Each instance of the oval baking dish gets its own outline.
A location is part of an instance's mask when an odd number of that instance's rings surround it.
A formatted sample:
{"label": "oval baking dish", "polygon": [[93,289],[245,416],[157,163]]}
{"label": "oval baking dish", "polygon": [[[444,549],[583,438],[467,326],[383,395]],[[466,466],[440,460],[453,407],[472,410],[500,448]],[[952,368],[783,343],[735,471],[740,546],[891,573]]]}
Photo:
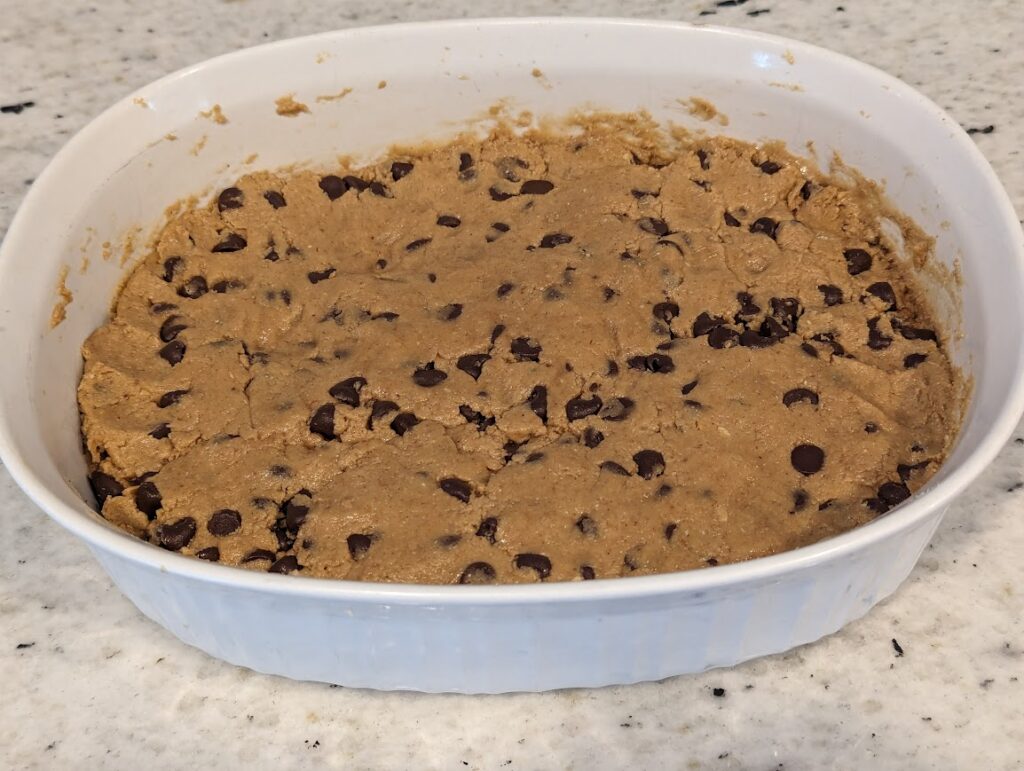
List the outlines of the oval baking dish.
{"label": "oval baking dish", "polygon": [[[0,371],[0,456],[19,486],[52,517],[85,541],[119,588],[147,615],[184,641],[222,659],[263,672],[358,687],[467,692],[497,692],[628,683],[732,664],[818,639],[867,612],[906,578],[953,498],[984,469],[1010,435],[1024,407],[1024,245],[1014,211],[989,166],[960,127],[934,104],[898,80],[850,59],[798,42],[746,32],[659,22],[589,19],[518,19],[430,23],[347,30],[248,49],[191,67],[143,88],[106,111],[69,142],[31,188],[0,249],[0,342],[11,365]],[[974,384],[957,445],[938,474],[906,504],[862,527],[808,547],[747,562],[691,572],[586,582],[488,587],[389,585],[262,574],[191,560],[138,540],[105,523],[90,507],[75,395],[82,342],[103,320],[128,264],[96,257],[79,271],[81,256],[141,246],[170,203],[232,180],[249,169],[332,162],[341,154],[370,159],[394,143],[445,137],[481,119],[499,101],[509,114],[560,115],[580,106],[627,112],[645,108],[656,119],[754,141],[780,138],[799,154],[809,147],[826,168],[834,153],[872,179],[884,180],[890,200],[936,238],[935,258],[963,278],[952,294],[934,283],[932,301],[953,335],[951,356]],[[710,100],[729,121],[728,128],[700,121],[683,104],[693,96]]]}

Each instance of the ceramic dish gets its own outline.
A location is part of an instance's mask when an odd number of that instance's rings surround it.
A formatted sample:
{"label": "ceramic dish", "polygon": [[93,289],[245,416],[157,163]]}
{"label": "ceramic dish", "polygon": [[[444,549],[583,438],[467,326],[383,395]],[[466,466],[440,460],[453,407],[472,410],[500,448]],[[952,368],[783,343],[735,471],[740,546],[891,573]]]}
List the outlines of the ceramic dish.
{"label": "ceramic dish", "polygon": [[[747,32],[645,21],[566,19],[517,19],[433,23],[347,30],[248,49],[194,66],[147,86],[106,111],[71,140],[32,186],[0,251],[0,343],[8,363],[0,372],[0,456],[16,481],[43,510],[86,542],[113,581],[144,613],[185,642],[223,659],[258,671],[360,687],[433,691],[492,692],[628,683],[728,665],[819,639],[865,613],[906,579],[950,502],[986,467],[1009,436],[1023,410],[1024,250],[1015,214],[990,168],[961,128],[935,105],[903,83],[856,61],[797,42]],[[809,547],[747,562],[691,572],[588,582],[491,587],[383,585],[264,574],[205,563],[156,548],[107,525],[91,508],[75,396],[82,340],[102,322],[129,264],[101,257],[102,244],[135,246],[137,256],[170,202],[228,182],[251,168],[271,168],[297,162],[332,163],[341,153],[369,159],[394,142],[444,137],[464,127],[500,100],[512,111],[555,116],[582,105],[620,111],[647,109],[655,118],[751,140],[782,139],[798,154],[811,145],[825,167],[834,152],[870,177],[885,181],[890,199],[936,238],[936,259],[946,267],[958,263],[963,282],[952,292],[933,282],[933,299],[953,338],[952,357],[973,380],[973,393],[957,445],[941,471],[905,505],[861,528]],[[685,108],[690,97],[710,99],[730,123],[703,123]],[[50,327],[64,269],[71,301],[62,324]],[[281,116],[274,102],[289,95],[309,110]]]}

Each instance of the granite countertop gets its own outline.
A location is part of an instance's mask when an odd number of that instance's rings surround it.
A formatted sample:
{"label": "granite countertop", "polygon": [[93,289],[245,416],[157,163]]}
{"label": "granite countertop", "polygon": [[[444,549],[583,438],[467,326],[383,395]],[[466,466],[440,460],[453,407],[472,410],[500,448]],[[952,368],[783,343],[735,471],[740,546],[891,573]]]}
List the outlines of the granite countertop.
{"label": "granite countertop", "polygon": [[[954,504],[911,577],[896,595],[836,635],[812,645],[734,668],[636,686],[546,694],[475,697],[372,693],[267,677],[229,666],[187,647],[147,620],[115,589],[81,543],[47,519],[0,470],[0,680],[0,766],[5,768],[368,767],[438,769],[661,767],[697,769],[947,768],[1024,769],[1024,427],[987,472]],[[831,0],[641,0],[631,3],[524,0],[346,0],[254,0],[70,3],[53,0],[5,0],[0,41],[0,235],[33,178],[66,140],[107,105],[150,80],[207,57],[265,41],[347,26],[432,18],[554,13],[628,15],[711,22],[774,32],[831,47],[881,67],[924,91],[967,127],[1007,187],[1019,213],[1024,211],[1024,55],[1016,38],[1024,28],[1024,4],[1011,0],[974,4],[951,0]]]}

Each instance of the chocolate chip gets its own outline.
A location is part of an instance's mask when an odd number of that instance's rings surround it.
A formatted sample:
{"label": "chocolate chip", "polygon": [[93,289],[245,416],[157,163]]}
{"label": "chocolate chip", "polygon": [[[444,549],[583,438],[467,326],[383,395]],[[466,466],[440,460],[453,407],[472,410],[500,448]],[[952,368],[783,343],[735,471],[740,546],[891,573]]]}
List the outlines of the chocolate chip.
{"label": "chocolate chip", "polygon": [[365,557],[372,544],[372,538],[369,534],[353,533],[348,536],[346,540],[349,553],[353,561],[359,561]]}
{"label": "chocolate chip", "polygon": [[159,351],[159,356],[169,363],[173,367],[182,361],[186,351],[186,346],[184,342],[180,340],[173,340],[163,346]]}
{"label": "chocolate chip", "polygon": [[409,243],[405,246],[406,251],[412,252],[417,250],[423,247],[431,242],[433,240],[430,238],[421,238],[413,241]]}
{"label": "chocolate chip", "polygon": [[611,399],[601,407],[597,414],[599,418],[607,421],[616,422],[625,420],[631,413],[635,405],[634,401],[627,397],[616,397]]}
{"label": "chocolate chip", "polygon": [[171,315],[162,324],[159,331],[159,339],[164,342],[169,342],[175,339],[179,333],[187,329],[188,325],[184,321],[183,316]]}
{"label": "chocolate chip", "polygon": [[782,398],[783,404],[788,407],[800,402],[805,401],[813,405],[819,405],[819,398],[818,394],[811,390],[806,388],[795,388],[786,392]]}
{"label": "chocolate chip", "polygon": [[782,167],[777,163],[769,160],[759,164],[759,167],[762,172],[767,175],[773,175],[779,171]]}
{"label": "chocolate chip", "polygon": [[461,224],[461,220],[457,216],[451,215],[440,215],[436,221],[437,225],[450,228],[458,228]]}
{"label": "chocolate chip", "polygon": [[880,299],[886,305],[885,312],[893,311],[897,309],[897,299],[892,285],[888,282],[875,282],[867,287],[866,291],[870,294]]}
{"label": "chocolate chip", "polygon": [[207,529],[213,536],[223,537],[231,534],[235,532],[241,527],[242,519],[239,512],[231,509],[221,509],[214,512],[209,518],[207,524]]}
{"label": "chocolate chip", "polygon": [[298,558],[294,555],[286,555],[275,561],[268,569],[270,573],[287,574],[297,570],[301,570],[301,566],[298,562]]}
{"label": "chocolate chip", "polygon": [[438,318],[443,321],[453,321],[461,316],[463,309],[463,305],[459,303],[451,303],[441,308],[438,314]]}
{"label": "chocolate chip", "polygon": [[568,401],[565,408],[567,418],[570,422],[581,419],[598,413],[602,406],[602,401],[596,394],[589,399],[587,399],[580,395]]}
{"label": "chocolate chip", "polygon": [[603,287],[603,297],[605,302],[609,301],[616,296],[617,292],[613,288],[609,287]]}
{"label": "chocolate chip", "polygon": [[927,354],[913,353],[904,357],[903,364],[904,368],[909,369],[915,368],[928,359]]}
{"label": "chocolate chip", "polygon": [[468,374],[475,380],[479,379],[482,373],[483,365],[491,358],[489,354],[483,353],[479,354],[469,354],[460,356],[456,363],[458,369]]}
{"label": "chocolate chip", "polygon": [[719,326],[712,329],[708,334],[708,342],[710,347],[716,349],[723,349],[732,346],[737,340],[739,336],[737,332],[724,326]]}
{"label": "chocolate chip", "polygon": [[818,505],[818,511],[824,511],[830,508],[835,503],[835,499],[828,499]]}
{"label": "chocolate chip", "polygon": [[838,305],[843,303],[843,297],[842,290],[837,286],[828,284],[824,284],[817,287],[822,294],[825,305],[830,307]]}
{"label": "chocolate chip", "polygon": [[791,464],[798,472],[806,476],[814,474],[821,470],[824,464],[825,458],[825,452],[819,447],[812,444],[802,444],[795,447],[791,452]]}
{"label": "chocolate chip", "polygon": [[915,464],[897,464],[897,472],[902,482],[906,482],[914,476],[916,472],[925,469],[930,463],[930,461],[926,460]]}
{"label": "chocolate chip", "polygon": [[666,301],[655,304],[652,309],[652,313],[655,318],[670,324],[672,320],[679,316],[680,308],[676,302]]}
{"label": "chocolate chip", "polygon": [[309,432],[319,435],[324,439],[330,441],[336,438],[334,430],[335,404],[328,403],[321,406],[316,409],[309,422]]}
{"label": "chocolate chip", "polygon": [[584,445],[590,449],[596,448],[598,446],[603,442],[605,437],[603,433],[600,431],[591,427],[588,427],[584,429],[582,436]]}
{"label": "chocolate chip", "polygon": [[518,361],[526,361],[539,362],[542,350],[542,346],[529,338],[519,337],[512,340],[510,346],[510,351]]}
{"label": "chocolate chip", "polygon": [[911,494],[907,486],[901,482],[900,483],[890,481],[882,484],[878,489],[877,494],[878,498],[886,504],[890,508],[894,507],[898,505],[909,498]]}
{"label": "chocolate chip", "polygon": [[667,541],[671,541],[674,535],[678,528],[678,523],[668,523],[664,528],[664,536]]}
{"label": "chocolate chip", "polygon": [[804,182],[800,189],[799,193],[802,199],[806,201],[810,198],[812,191],[812,184],[809,180]]}
{"label": "chocolate chip", "polygon": [[465,172],[474,166],[474,159],[469,153],[461,152],[459,158],[459,163],[458,172]]}
{"label": "chocolate chip", "polygon": [[346,175],[342,180],[347,189],[353,189],[358,193],[360,193],[367,189],[371,184],[353,175]]}
{"label": "chocolate chip", "polygon": [[504,324],[497,324],[492,330],[490,336],[490,341],[492,346],[505,330],[506,328]]}
{"label": "chocolate chip", "polygon": [[180,268],[184,267],[184,260],[179,256],[172,256],[165,260],[163,264],[164,270],[162,277],[165,282],[171,282]]}
{"label": "chocolate chip", "polygon": [[580,565],[580,575],[583,580],[594,580],[596,577],[596,573],[593,567],[588,565]]}
{"label": "chocolate chip", "polygon": [[799,299],[794,297],[774,297],[770,299],[770,305],[771,317],[775,320],[788,332],[792,333],[797,331],[798,320],[803,312]]}
{"label": "chocolate chip", "polygon": [[775,240],[778,224],[776,221],[768,217],[762,217],[755,220],[749,227],[749,232],[753,234],[762,233]]}
{"label": "chocolate chip", "polygon": [[595,537],[598,535],[598,527],[596,521],[588,515],[584,514],[575,522],[575,526],[584,536]]}
{"label": "chocolate chip", "polygon": [[728,211],[725,211],[723,217],[725,224],[730,227],[741,227],[741,222],[734,216]]}
{"label": "chocolate chip", "polygon": [[380,181],[371,181],[368,186],[368,188],[372,194],[381,197],[391,197],[389,190]]}
{"label": "chocolate chip", "polygon": [[540,242],[540,247],[550,249],[565,244],[571,243],[573,240],[573,236],[563,233],[552,233],[544,236]]}
{"label": "chocolate chip", "polygon": [[217,293],[223,294],[227,292],[246,288],[244,282],[237,279],[225,279],[214,283],[211,288]]}
{"label": "chocolate chip", "polygon": [[709,153],[702,149],[698,149],[696,152],[700,165],[701,169],[705,171],[710,169],[710,164]]}
{"label": "chocolate chip", "polygon": [[547,193],[554,189],[554,184],[547,180],[528,180],[522,183],[520,190],[520,194],[535,195],[542,195]]}
{"label": "chocolate chip", "polygon": [[231,253],[239,251],[246,248],[247,242],[245,238],[238,234],[234,233],[230,233],[211,249],[213,253]]}
{"label": "chocolate chip", "polygon": [[151,308],[151,314],[157,315],[177,309],[178,305],[171,303],[161,302],[154,304]]}
{"label": "chocolate chip", "polygon": [[879,432],[879,426],[875,423],[870,421],[865,423],[864,430],[866,433],[873,434]]}
{"label": "chocolate chip", "polygon": [[238,187],[228,187],[221,192],[218,198],[218,209],[220,213],[226,210],[241,208],[244,204],[244,194]]}
{"label": "chocolate chip", "polygon": [[627,359],[627,366],[631,369],[661,374],[667,374],[673,372],[675,368],[673,359],[669,355],[656,353],[656,354],[634,356]]}
{"label": "chocolate chip", "polygon": [[284,195],[277,191],[267,191],[263,194],[266,201],[276,210],[284,207],[288,204]]}
{"label": "chocolate chip", "polygon": [[496,543],[496,536],[498,525],[498,520],[494,517],[488,517],[483,519],[475,532],[476,536],[484,538],[492,545]]}
{"label": "chocolate chip", "polygon": [[514,287],[514,284],[510,283],[502,283],[498,288],[496,294],[499,298],[503,297],[510,293]]}
{"label": "chocolate chip", "polygon": [[426,388],[434,387],[446,380],[448,376],[446,372],[437,369],[433,361],[428,363],[416,369],[412,376],[413,382],[419,386]]}
{"label": "chocolate chip", "polygon": [[421,422],[415,414],[410,412],[402,412],[396,418],[392,420],[389,426],[398,436],[402,436]]}
{"label": "chocolate chip", "polygon": [[893,328],[900,333],[904,339],[913,340],[924,340],[938,343],[938,338],[935,331],[931,329],[906,326],[901,320],[895,319],[892,322]]}
{"label": "chocolate chip", "polygon": [[168,423],[160,423],[147,433],[148,435],[153,438],[158,440],[163,439],[170,435],[171,429]]}
{"label": "chocolate chip", "polygon": [[692,333],[694,337],[697,337],[709,334],[713,329],[723,326],[726,322],[724,318],[720,317],[713,317],[707,312],[702,312],[695,320],[692,326]]}
{"label": "chocolate chip", "polygon": [[527,455],[524,461],[526,463],[534,463],[542,460],[545,456],[544,452],[537,451],[531,453]]}
{"label": "chocolate chip", "polygon": [[714,557],[710,557],[705,561],[708,566],[716,566],[720,563],[718,559]]}
{"label": "chocolate chip", "polygon": [[549,558],[541,554],[529,553],[522,553],[516,555],[514,559],[514,563],[517,568],[522,568],[534,570],[537,574],[539,579],[543,580],[550,575],[551,567],[551,562]]}
{"label": "chocolate chip", "polygon": [[326,194],[332,202],[342,196],[348,189],[346,183],[339,177],[335,175],[327,175],[320,179],[319,184],[320,189]]}
{"label": "chocolate chip", "polygon": [[318,271],[311,271],[307,273],[307,277],[310,283],[315,285],[321,281],[328,279],[336,273],[336,269],[332,267],[331,267]]}
{"label": "chocolate chip", "polygon": [[384,311],[371,315],[371,320],[383,320],[389,322],[393,321],[399,318],[399,314],[394,312],[388,311]]}
{"label": "chocolate chip", "polygon": [[176,290],[178,295],[189,299],[197,299],[208,292],[208,286],[205,277],[198,275],[192,277]]}
{"label": "chocolate chip", "polygon": [[494,417],[488,417],[468,405],[459,405],[459,414],[469,423],[475,424],[479,431],[483,432],[489,427],[495,425],[496,421]]}
{"label": "chocolate chip", "polygon": [[398,411],[399,407],[395,402],[387,400],[377,400],[373,402],[371,409],[371,413],[366,427],[372,431],[374,422],[392,412]]}
{"label": "chocolate chip", "polygon": [[812,334],[811,340],[828,345],[831,349],[834,356],[846,356],[845,348],[835,339],[835,334],[830,332]]}
{"label": "chocolate chip", "polygon": [[494,567],[488,563],[479,561],[469,564],[460,575],[458,581],[459,584],[490,584],[495,582],[497,575]]}
{"label": "chocolate chip", "polygon": [[167,392],[160,396],[156,403],[158,407],[162,409],[177,404],[181,398],[189,393],[189,389],[181,389]]}
{"label": "chocolate chip", "polygon": [[875,317],[867,322],[869,332],[868,337],[868,347],[873,350],[883,350],[889,347],[893,341],[893,338],[886,335],[878,329],[879,317]]}
{"label": "chocolate chip", "polygon": [[242,560],[243,563],[247,563],[261,561],[273,562],[276,558],[276,554],[266,549],[254,549],[247,554]]}
{"label": "chocolate chip", "polygon": [[465,480],[455,477],[448,477],[440,480],[438,485],[442,491],[464,503],[468,503],[470,499],[472,490],[471,485]]}
{"label": "chocolate chip", "polygon": [[340,381],[331,387],[328,392],[334,398],[342,403],[352,407],[360,407],[360,393],[363,387],[367,385],[367,380],[360,376],[354,376]]}
{"label": "chocolate chip", "polygon": [[282,507],[284,518],[284,523],[288,532],[295,534],[299,531],[309,513],[310,507],[306,502],[309,496],[304,495],[300,492],[285,502]]}
{"label": "chocolate chip", "polygon": [[489,194],[492,200],[499,202],[505,201],[516,196],[516,194],[504,192],[492,185],[489,189]]}
{"label": "chocolate chip", "polygon": [[668,235],[672,232],[667,223],[663,220],[657,218],[645,217],[638,220],[637,224],[640,229],[645,232],[661,237]]}
{"label": "chocolate chip", "polygon": [[445,534],[436,539],[436,543],[440,548],[449,549],[455,546],[462,540],[462,536],[458,534]]}
{"label": "chocolate chip", "polygon": [[276,250],[272,246],[264,256],[264,260],[275,262],[279,260],[279,256]]}
{"label": "chocolate chip", "polygon": [[547,412],[547,388],[542,385],[537,385],[532,390],[527,400],[527,404],[532,411],[546,424],[548,415]]}
{"label": "chocolate chip", "polygon": [[740,308],[734,318],[737,323],[742,323],[751,319],[759,314],[762,309],[754,301],[753,297],[749,292],[742,291],[737,293],[737,299],[740,304]]}
{"label": "chocolate chip", "polygon": [[102,508],[103,504],[107,498],[121,496],[125,487],[113,477],[101,471],[95,471],[89,478],[89,483],[96,499],[98,507]]}
{"label": "chocolate chip", "polygon": [[808,495],[805,491],[797,489],[793,491],[792,495],[793,503],[793,508],[790,513],[795,513],[803,510],[806,506],[808,502]]}
{"label": "chocolate chip", "polygon": [[809,356],[813,358],[818,358],[818,353],[816,349],[809,343],[803,342],[800,346],[802,352]]}
{"label": "chocolate chip", "polygon": [[646,449],[640,451],[633,455],[633,459],[637,467],[639,476],[646,480],[650,480],[657,476],[661,476],[664,472],[666,467],[664,457],[660,452],[654,450]]}
{"label": "chocolate chip", "polygon": [[870,254],[864,250],[857,248],[844,250],[843,255],[847,263],[847,268],[849,275],[853,276],[864,272],[870,269],[872,265],[872,258]]}
{"label": "chocolate chip", "polygon": [[[607,362],[606,375],[610,377],[617,376],[619,373],[619,367],[617,363],[613,360],[609,359]],[[568,369],[568,361],[567,363],[567,371],[573,371],[570,369]]]}
{"label": "chocolate chip", "polygon": [[607,471],[614,474],[622,476],[631,476],[630,472],[616,462],[609,460],[603,462],[599,465],[599,469],[603,471]]}
{"label": "chocolate chip", "polygon": [[504,462],[508,464],[518,451],[521,446],[526,443],[525,441],[521,443],[509,440],[504,443],[502,448],[504,452]]}
{"label": "chocolate chip", "polygon": [[160,546],[171,551],[178,551],[189,544],[195,535],[196,531],[196,523],[193,517],[187,516],[172,523],[160,525],[156,529],[156,533]]}
{"label": "chocolate chip", "polygon": [[212,562],[218,562],[220,559],[220,553],[218,547],[212,546],[198,550],[195,554],[196,557],[200,559]]}
{"label": "chocolate chip", "polygon": [[396,161],[391,164],[391,176],[394,181],[398,181],[413,171],[414,167],[413,163],[401,161]]}

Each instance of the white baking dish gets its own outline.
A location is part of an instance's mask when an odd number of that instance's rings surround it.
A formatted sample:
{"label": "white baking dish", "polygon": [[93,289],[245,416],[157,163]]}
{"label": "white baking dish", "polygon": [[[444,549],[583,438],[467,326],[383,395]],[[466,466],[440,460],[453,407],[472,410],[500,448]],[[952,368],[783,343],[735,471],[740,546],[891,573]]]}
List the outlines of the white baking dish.
{"label": "white baking dish", "polygon": [[[368,688],[491,692],[627,683],[728,665],[818,639],[868,611],[906,578],[952,499],[990,462],[1015,427],[1023,402],[1024,250],[1016,217],[996,178],[973,144],[952,119],[907,85],[855,61],[804,44],[746,32],[644,21],[521,19],[405,25],[350,30],[268,45],[213,60],[165,78],[112,107],[67,144],[32,187],[0,250],[0,342],[7,364],[0,371],[0,455],[16,480],[41,509],[86,541],[114,582],[142,611],[184,641],[223,659],[264,672]],[[253,153],[256,168],[306,161],[329,163],[340,154],[372,156],[393,142],[448,135],[500,99],[536,114],[559,114],[583,104],[616,110],[648,109],[654,116],[750,139],[781,138],[800,153],[809,141],[826,162],[834,151],[873,178],[885,179],[890,197],[937,239],[937,259],[962,267],[959,321],[947,296],[935,291],[948,325],[961,333],[952,346],[955,359],[974,379],[973,397],[957,447],[939,474],[911,501],[864,527],[807,548],[750,562],[679,574],[577,583],[495,587],[378,585],[254,573],[189,559],[141,542],[105,524],[89,507],[75,396],[83,338],[103,321],[118,282],[130,266],[99,258],[103,241],[117,245],[135,227],[151,233],[169,203],[243,174]],[[677,100],[707,97],[729,118],[728,128],[696,120]],[[49,328],[62,266],[73,298],[63,324]],[[311,111],[282,118],[274,100],[288,93]],[[198,115],[219,103],[227,124]],[[340,100],[316,99],[353,88]],[[79,271],[83,248],[92,265]]]}

